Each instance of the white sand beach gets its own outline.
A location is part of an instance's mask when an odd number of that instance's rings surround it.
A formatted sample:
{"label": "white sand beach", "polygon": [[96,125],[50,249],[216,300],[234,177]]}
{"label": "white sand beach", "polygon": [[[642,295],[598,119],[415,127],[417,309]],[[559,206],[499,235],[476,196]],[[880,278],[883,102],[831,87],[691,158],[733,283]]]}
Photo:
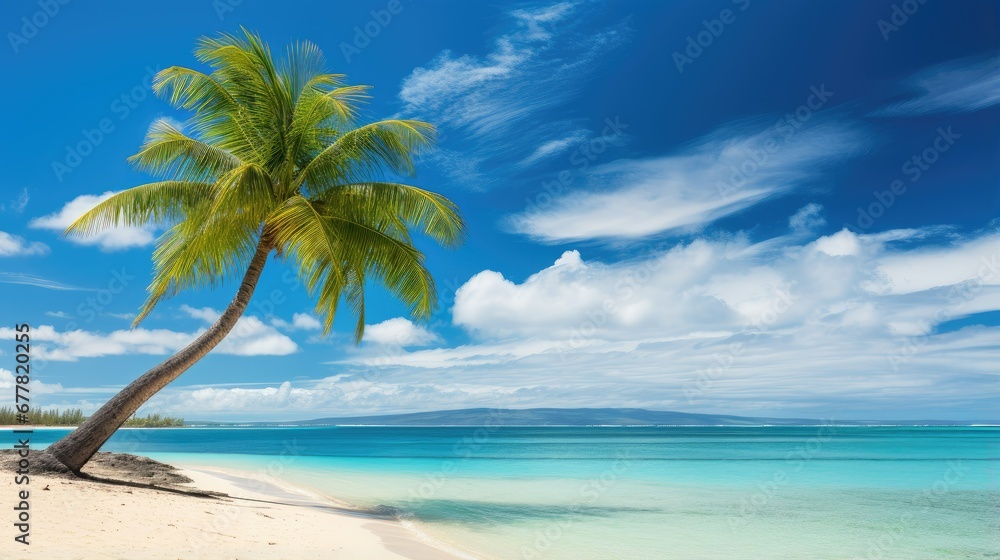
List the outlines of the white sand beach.
{"label": "white sand beach", "polygon": [[333,501],[261,474],[204,468],[174,470],[172,474],[189,477],[190,482],[155,484],[161,488],[142,487],[121,465],[105,461],[83,470],[103,480],[89,480],[59,473],[31,474],[29,485],[16,486],[13,476],[0,477],[3,509],[11,513],[10,503],[23,488],[30,491],[30,546],[13,543],[14,529],[9,526],[4,549],[20,558],[68,559],[220,559],[331,558],[384,560],[456,560],[470,556],[448,552],[426,542],[399,521],[353,510]]}

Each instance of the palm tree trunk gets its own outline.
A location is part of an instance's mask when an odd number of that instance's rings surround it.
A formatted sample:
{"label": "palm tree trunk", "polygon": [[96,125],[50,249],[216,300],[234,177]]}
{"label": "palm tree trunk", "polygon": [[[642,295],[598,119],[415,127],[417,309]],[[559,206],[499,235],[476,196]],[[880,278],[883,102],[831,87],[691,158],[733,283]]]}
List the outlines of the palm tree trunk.
{"label": "palm tree trunk", "polygon": [[272,247],[266,236],[263,236],[244,276],[236,296],[219,318],[208,330],[173,356],[148,371],[122,390],[91,416],[78,428],[45,450],[78,475],[80,470],[121,425],[146,401],[179,376],[221,342],[237,323],[247,307]]}

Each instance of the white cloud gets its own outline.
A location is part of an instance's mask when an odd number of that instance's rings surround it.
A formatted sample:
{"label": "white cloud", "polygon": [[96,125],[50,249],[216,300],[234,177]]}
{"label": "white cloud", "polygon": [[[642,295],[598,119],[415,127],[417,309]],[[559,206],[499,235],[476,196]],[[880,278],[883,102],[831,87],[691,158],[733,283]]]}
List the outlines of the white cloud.
{"label": "white cloud", "polygon": [[832,235],[822,237],[816,240],[814,245],[817,250],[831,256],[852,256],[857,255],[860,249],[860,243],[857,235],[846,229],[844,229]]}
{"label": "white cloud", "polygon": [[907,294],[929,290],[933,288],[959,285],[965,282],[975,281],[979,285],[1000,285],[1000,235],[992,234],[974,240],[962,242],[949,247],[932,247],[885,255],[877,263],[877,277],[866,286],[875,291],[893,294]]}
{"label": "white cloud", "polygon": [[[87,237],[68,237],[72,242],[84,245],[95,245],[106,251],[112,251],[147,245],[151,244],[154,240],[153,230],[149,228],[127,227],[115,227]],[[58,212],[31,220],[29,226],[33,228],[52,230],[61,233],[81,216],[99,203],[113,196],[117,192],[109,191],[99,195],[80,195],[68,203]]]}
{"label": "white cloud", "polygon": [[914,95],[911,99],[891,104],[874,112],[875,116],[903,116],[953,112],[970,112],[980,110],[1000,103],[1000,59],[993,56],[988,58],[970,58],[953,61],[923,70],[905,82],[906,89]]}
{"label": "white cloud", "polygon": [[6,232],[0,231],[0,257],[20,256],[43,255],[49,253],[49,247],[41,242],[28,242],[22,237],[10,234]]}
{"label": "white cloud", "polygon": [[576,251],[567,251],[552,264],[519,283],[495,271],[481,271],[458,289],[453,310],[454,323],[470,332],[474,341],[460,346],[351,355],[335,364],[348,375],[383,386],[384,394],[364,402],[405,405],[406,383],[426,383],[426,369],[433,369],[437,389],[422,388],[434,396],[453,383],[480,385],[483,393],[464,392],[449,406],[622,406],[738,413],[823,414],[833,410],[843,419],[853,410],[879,411],[910,410],[990,410],[988,395],[995,393],[999,327],[969,326],[959,331],[936,334],[938,325],[972,314],[1000,310],[1000,272],[990,276],[1000,257],[995,234],[982,235],[936,249],[914,247],[909,240],[939,238],[940,227],[859,235],[846,231],[805,241],[786,236],[765,255],[743,236],[709,240],[698,239],[640,259],[610,264],[585,259]]}
{"label": "white cloud", "polygon": [[582,143],[587,139],[587,132],[582,130],[577,130],[559,139],[547,141],[539,146],[527,157],[522,160],[518,165],[525,166],[533,164],[538,161],[554,156]]}
{"label": "white cloud", "polygon": [[372,344],[404,347],[417,346],[422,346],[441,341],[438,336],[424,327],[417,325],[405,318],[397,317],[372,325],[365,325],[364,341]]}
{"label": "white cloud", "polygon": [[293,325],[296,329],[305,330],[318,330],[322,328],[322,325],[318,319],[310,315],[302,313],[295,313],[293,316]]}
{"label": "white cloud", "polygon": [[186,304],[182,304],[179,309],[186,314],[193,318],[201,320],[207,323],[213,323],[218,320],[221,315],[217,310],[208,307],[202,308],[194,308]]}
{"label": "white cloud", "polygon": [[[277,331],[274,327],[267,325],[257,317],[248,315],[240,317],[230,333],[223,340],[214,351],[223,354],[229,354],[245,356],[260,355],[285,355],[293,353],[299,350],[297,344],[285,335]],[[221,315],[219,311],[208,307],[197,309],[183,304],[180,309],[192,317],[210,324],[218,320]],[[201,334],[202,329],[196,334]]]}
{"label": "white cloud", "polygon": [[5,204],[0,204],[0,212],[10,211],[17,214],[22,214],[30,200],[29,192],[27,188],[23,188],[19,195]]}
{"label": "white cloud", "polygon": [[21,273],[5,272],[0,272],[0,283],[35,286],[42,288],[60,291],[86,291],[88,289],[66,284],[57,281],[31,275]]}
{"label": "white cloud", "polygon": [[[494,38],[488,55],[480,56],[443,51],[424,66],[416,68],[402,82],[399,97],[403,105],[402,114],[421,117],[437,124],[442,130],[445,149],[449,145],[462,146],[461,151],[442,149],[431,156],[448,175],[467,185],[480,188],[501,180],[498,169],[512,170],[535,163],[566,148],[570,138],[588,134],[572,119],[550,120],[543,111],[562,106],[583,88],[598,59],[611,51],[624,40],[625,32],[618,26],[593,34],[581,34],[574,31],[592,5],[564,2],[543,7],[509,10],[506,29]],[[489,166],[489,174],[481,171]]]}
{"label": "white cloud", "polygon": [[[51,394],[65,392],[63,387],[60,383],[50,384],[45,383],[35,378],[30,381],[28,385],[29,394],[33,396]],[[0,388],[6,393],[13,395],[17,384],[14,374],[8,370],[0,368]]]}
{"label": "white cloud", "polygon": [[[60,332],[50,325],[41,325],[34,328],[32,333],[33,349],[38,357],[51,361],[76,361],[81,358],[136,354],[163,355],[178,351],[204,332],[204,328],[191,332],[183,332],[166,329],[146,329],[116,330],[108,333],[78,330]],[[239,319],[236,325],[226,338],[214,349],[212,353],[244,356],[285,355],[293,353],[299,349],[295,342],[253,316],[244,316]],[[197,309],[182,305],[182,310],[191,316],[207,323],[213,322],[219,316],[218,312],[209,308]],[[0,336],[14,337],[13,329],[0,327]]]}
{"label": "white cloud", "polygon": [[303,330],[318,330],[322,329],[322,323],[313,316],[305,313],[295,313],[291,322],[286,321],[276,317],[271,319],[271,325],[288,331]]}
{"label": "white cloud", "polygon": [[509,219],[512,230],[546,242],[560,242],[591,239],[636,239],[673,231],[693,231],[715,220],[741,211],[764,200],[790,192],[804,182],[818,178],[824,168],[843,158],[858,154],[868,144],[856,126],[837,122],[812,122],[797,130],[780,120],[778,125],[750,134],[729,130],[710,135],[676,154],[651,159],[619,161],[592,169],[586,178],[593,189],[566,193],[546,207],[534,207]]}
{"label": "white cloud", "polygon": [[789,218],[789,227],[793,232],[806,234],[814,231],[826,224],[826,221],[822,214],[823,209],[822,205],[814,203],[810,203],[801,208]]}

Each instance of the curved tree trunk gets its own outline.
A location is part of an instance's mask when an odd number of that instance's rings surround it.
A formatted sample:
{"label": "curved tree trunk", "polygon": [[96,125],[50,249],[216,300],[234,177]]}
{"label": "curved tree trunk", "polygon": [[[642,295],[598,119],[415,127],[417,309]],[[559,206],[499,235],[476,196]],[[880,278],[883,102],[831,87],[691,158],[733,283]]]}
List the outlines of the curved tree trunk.
{"label": "curved tree trunk", "polygon": [[151,369],[122,390],[91,416],[78,428],[45,450],[70,469],[77,473],[122,424],[145,402],[164,387],[179,376],[221,342],[232,329],[246,309],[257,284],[272,246],[264,237],[260,242],[241,283],[236,296],[219,318],[207,331],[167,360]]}

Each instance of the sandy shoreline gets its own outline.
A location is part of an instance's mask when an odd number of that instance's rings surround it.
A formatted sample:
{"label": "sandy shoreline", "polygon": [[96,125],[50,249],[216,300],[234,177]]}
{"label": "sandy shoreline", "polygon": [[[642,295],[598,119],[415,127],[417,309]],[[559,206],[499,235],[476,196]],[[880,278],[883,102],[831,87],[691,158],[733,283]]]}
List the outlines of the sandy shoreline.
{"label": "sandy shoreline", "polygon": [[[28,485],[16,486],[14,476],[0,476],[0,509],[9,513],[3,548],[21,558],[70,559],[224,559],[327,558],[386,560],[457,560],[465,558],[429,544],[397,520],[360,511],[262,474],[204,467],[177,469],[145,458],[115,454],[101,454],[83,470],[96,478],[92,481],[66,473],[40,473],[34,468]],[[13,541],[17,492],[29,489],[30,525],[29,547]],[[10,451],[2,455],[4,469],[13,474],[14,468]]]}

